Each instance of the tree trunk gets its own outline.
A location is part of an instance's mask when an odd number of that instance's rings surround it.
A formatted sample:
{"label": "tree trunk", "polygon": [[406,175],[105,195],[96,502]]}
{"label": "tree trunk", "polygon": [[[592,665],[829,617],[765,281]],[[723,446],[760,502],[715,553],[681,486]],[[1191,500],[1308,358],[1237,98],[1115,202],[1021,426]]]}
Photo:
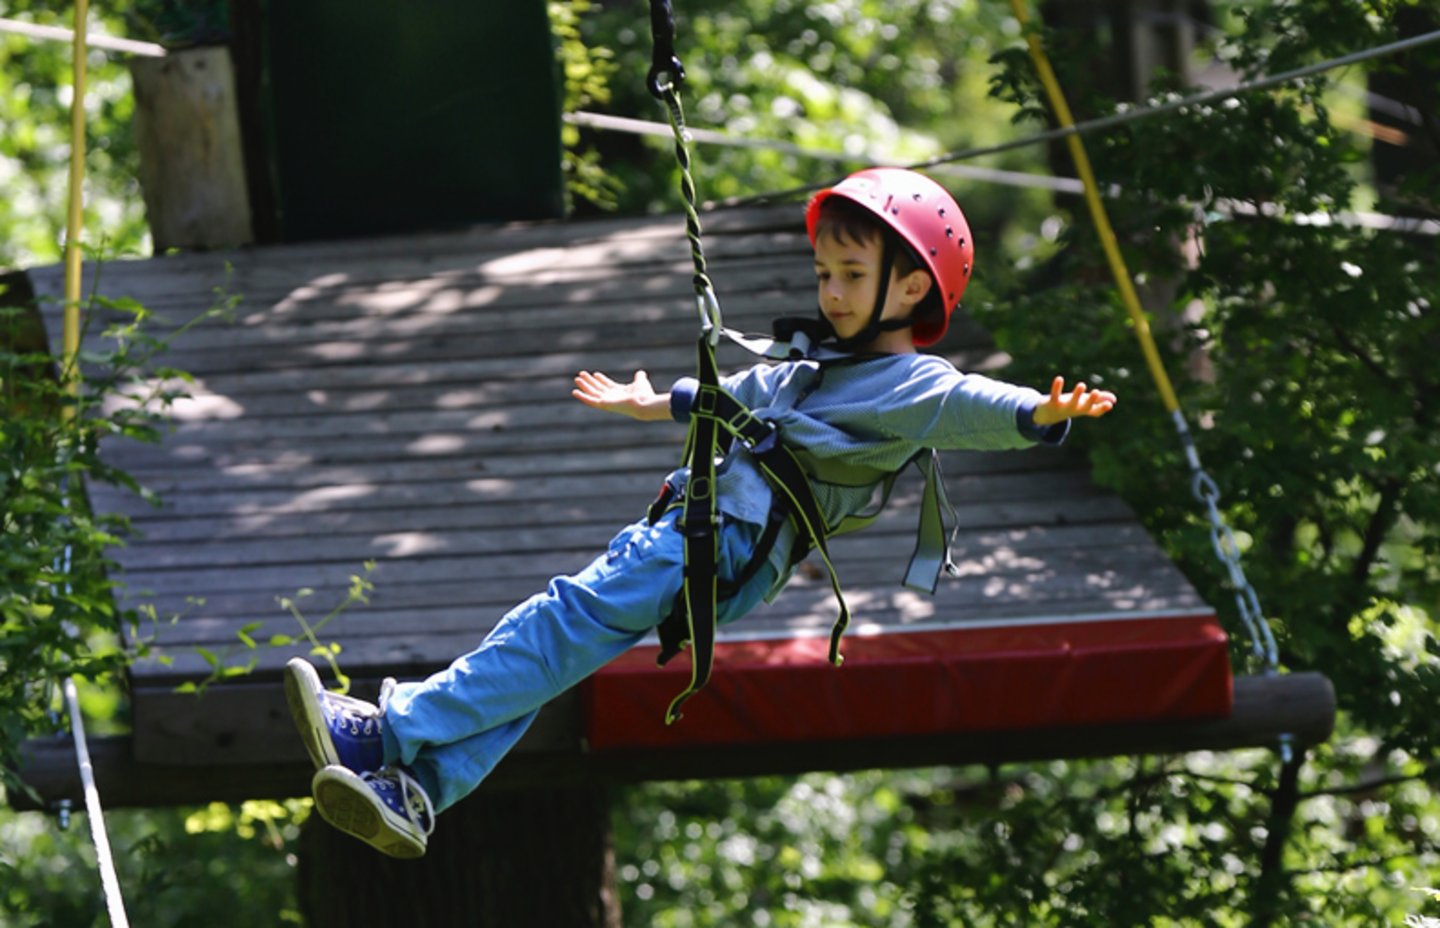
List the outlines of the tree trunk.
{"label": "tree trunk", "polygon": [[1279,919],[1285,896],[1291,888],[1290,875],[1284,865],[1283,855],[1293,830],[1294,818],[1300,801],[1299,774],[1306,757],[1306,752],[1302,750],[1296,752],[1290,761],[1282,765],[1278,784],[1271,797],[1271,810],[1267,825],[1268,834],[1261,852],[1260,869],[1252,901],[1253,913],[1251,928],[1268,928]]}
{"label": "tree trunk", "polygon": [[439,816],[424,858],[417,861],[394,860],[337,831],[315,816],[307,823],[300,843],[299,904],[310,928],[363,928],[369,926],[423,925],[429,928],[473,928],[477,926],[619,928],[608,798],[600,787],[565,790],[490,790],[479,792]]}

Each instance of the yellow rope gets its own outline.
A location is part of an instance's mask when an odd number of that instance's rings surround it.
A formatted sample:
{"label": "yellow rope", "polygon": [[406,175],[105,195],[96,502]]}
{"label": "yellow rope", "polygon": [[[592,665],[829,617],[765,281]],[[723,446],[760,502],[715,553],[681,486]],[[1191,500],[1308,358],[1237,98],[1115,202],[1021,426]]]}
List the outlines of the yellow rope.
{"label": "yellow rope", "polygon": [[[78,399],[80,392],[78,352],[80,339],[80,294],[81,288],[84,160],[86,151],[86,116],[85,112],[88,0],[76,0],[73,51],[73,97],[71,107],[71,147],[69,167],[69,193],[64,260],[63,355],[62,378],[71,397]],[[65,698],[70,714],[80,776],[108,914],[113,928],[129,928],[99,794],[89,753],[74,679],[68,677],[64,684]],[[63,415],[68,422],[78,413],[76,403],[66,405]],[[69,571],[70,551],[67,545],[64,570]]]}
{"label": "yellow rope", "polygon": [[[1064,137],[1084,186],[1085,197],[1112,272],[1158,392],[1176,428],[1191,471],[1193,493],[1207,508],[1213,545],[1217,555],[1227,569],[1235,592],[1237,611],[1251,639],[1253,653],[1263,661],[1267,674],[1278,671],[1278,647],[1254,590],[1242,571],[1239,546],[1218,507],[1219,489],[1202,467],[1195,443],[1163,363],[1108,218],[1088,157],[1077,131]],[[1062,90],[1036,32],[1029,29],[1024,0],[1010,0],[1014,14],[1025,31],[1030,54],[1062,130],[1071,130],[1075,124]],[[1292,755],[1291,735],[1285,733],[1279,740],[1280,757],[1288,764]]]}
{"label": "yellow rope", "polygon": [[[1171,382],[1162,362],[1146,317],[1120,250],[1080,135],[1073,133],[1066,136],[1065,140],[1083,185],[1085,198],[1112,273],[1129,316],[1146,362],[1167,411],[1173,414],[1180,408]],[[1065,97],[1037,33],[1026,30],[1029,52],[1061,128],[1069,131],[1076,125]],[[1023,0],[1011,0],[1012,9],[1022,28],[1027,26],[1029,19]]]}
{"label": "yellow rope", "polygon": [[[82,260],[81,239],[83,220],[83,197],[84,161],[86,150],[86,117],[84,105],[86,82],[86,28],[88,13],[88,0],[76,0],[73,51],[73,95],[71,107],[71,147],[69,169],[69,193],[64,262],[63,355],[62,370],[66,388],[72,399],[78,399],[80,390],[78,359],[80,335],[80,303]],[[64,414],[67,420],[75,416],[76,404],[66,405]]]}

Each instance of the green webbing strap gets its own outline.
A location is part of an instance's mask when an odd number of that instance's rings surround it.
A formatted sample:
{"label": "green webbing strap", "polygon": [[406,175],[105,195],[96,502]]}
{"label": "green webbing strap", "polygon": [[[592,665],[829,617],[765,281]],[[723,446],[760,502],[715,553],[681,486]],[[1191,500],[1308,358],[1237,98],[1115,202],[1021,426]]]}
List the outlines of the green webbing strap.
{"label": "green webbing strap", "polygon": [[713,349],[706,334],[701,334],[697,351],[697,378],[701,384],[692,413],[684,458],[689,472],[680,525],[684,536],[684,576],[682,590],[688,634],[691,647],[691,682],[669,705],[665,719],[667,726],[680,718],[679,706],[708,682],[713,660],[717,618],[717,572],[718,550],[716,480],[716,458],[719,430],[713,406],[719,388]]}
{"label": "green webbing strap", "polygon": [[[679,719],[679,706],[707,683],[712,668],[716,631],[718,590],[715,503],[715,457],[712,451],[704,461],[703,448],[717,448],[721,429],[740,440],[751,453],[775,493],[779,494],[803,537],[818,552],[826,568],[840,610],[830,636],[829,661],[838,667],[843,661],[839,642],[852,617],[827,545],[827,524],[811,489],[808,476],[793,452],[780,441],[777,428],[758,418],[719,385],[712,348],[702,336],[699,354],[699,384],[691,412],[691,439],[687,442],[686,461],[690,474],[681,522],[685,537],[685,574],[682,592],[688,638],[691,645],[691,683],[671,702],[666,715],[667,725]],[[662,662],[672,656],[678,646],[671,631],[662,628]]]}
{"label": "green webbing strap", "polygon": [[[705,363],[692,410],[692,424],[703,441],[718,440],[720,428],[744,443],[809,545],[817,551],[826,568],[840,610],[830,638],[829,660],[838,667],[843,661],[839,644],[852,617],[828,548],[828,538],[871,525],[888,502],[900,471],[887,472],[868,467],[824,461],[806,452],[794,452],[781,441],[777,427],[757,417],[716,383],[703,383],[703,377],[714,373],[713,354],[702,338]],[[687,567],[684,593],[686,628],[692,647],[692,684],[672,703],[666,720],[678,719],[678,706],[709,680],[715,637],[715,592],[718,588],[713,559],[715,539],[709,535],[709,548],[700,548],[707,525],[697,525],[696,533],[686,529]],[[951,568],[946,523],[957,526],[957,516],[945,492],[937,451],[927,449],[913,459],[925,479],[916,544],[904,580],[906,587],[934,594],[942,569]],[[812,479],[848,486],[881,486],[880,499],[869,512],[847,517],[833,529],[828,526],[813,493]],[[662,630],[662,663],[684,646],[670,620]],[[713,496],[714,456],[706,476],[708,493]],[[702,563],[711,565],[709,575],[691,568]],[[693,461],[694,444],[688,448],[687,460]],[[692,546],[699,548],[694,556],[689,553]]]}
{"label": "green webbing strap", "polygon": [[[713,416],[724,430],[742,442],[751,453],[775,493],[779,493],[805,539],[819,553],[826,568],[839,606],[840,614],[832,630],[829,659],[837,667],[844,660],[839,651],[840,639],[850,620],[850,612],[828,549],[828,537],[832,534],[811,488],[810,478],[794,452],[781,441],[779,431],[773,424],[760,419],[732,396],[716,385],[708,388],[702,385],[697,394],[697,407],[702,407],[701,415]],[[698,398],[705,393],[713,393],[714,399],[701,403]]]}
{"label": "green webbing strap", "polygon": [[[938,451],[926,448],[911,459],[925,479],[915,546],[902,583],[907,587],[934,595],[942,569],[954,570],[950,557],[950,542],[958,528],[958,518],[945,490]],[[848,516],[828,531],[831,538],[866,528],[876,520],[888,504],[896,483],[903,470],[888,471],[821,458],[800,450],[796,455],[810,479],[823,483],[847,487],[879,486],[879,499],[867,511]],[[948,539],[946,531],[947,523],[952,527]]]}
{"label": "green webbing strap", "polygon": [[[665,716],[668,725],[680,718],[680,706],[708,682],[713,663],[717,616],[718,581],[717,572],[718,550],[715,483],[715,454],[721,429],[745,443],[775,492],[780,494],[803,535],[820,556],[828,573],[840,610],[830,638],[829,659],[837,667],[844,661],[838,647],[852,617],[827,546],[827,527],[803,467],[780,439],[777,428],[755,416],[719,385],[713,349],[702,335],[698,352],[698,386],[691,412],[691,430],[685,457],[690,471],[681,523],[685,538],[685,572],[682,593],[691,652],[691,683],[671,703]],[[667,649],[662,644],[662,657],[668,658]]]}
{"label": "green webbing strap", "polygon": [[[951,543],[958,528],[958,517],[946,493],[940,466],[938,451],[922,452],[917,459],[917,465],[926,478],[915,548],[903,582],[905,586],[934,595],[942,569],[954,574],[957,570],[950,558]],[[946,517],[953,527],[948,539],[945,530]]]}

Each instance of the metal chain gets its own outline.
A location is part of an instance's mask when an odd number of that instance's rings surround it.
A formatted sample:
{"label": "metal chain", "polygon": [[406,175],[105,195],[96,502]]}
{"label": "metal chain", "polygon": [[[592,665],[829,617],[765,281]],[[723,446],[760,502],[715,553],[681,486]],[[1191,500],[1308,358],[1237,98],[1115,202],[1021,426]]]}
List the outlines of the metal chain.
{"label": "metal chain", "polygon": [[1237,610],[1251,640],[1251,654],[1262,662],[1267,673],[1275,673],[1278,668],[1277,645],[1269,624],[1260,606],[1257,594],[1247,578],[1241,565],[1242,553],[1235,535],[1224,519],[1218,505],[1220,494],[1219,487],[1202,466],[1194,440],[1182,413],[1178,410],[1172,414],[1191,471],[1192,492],[1197,500],[1206,507],[1213,549],[1227,571],[1235,597]]}

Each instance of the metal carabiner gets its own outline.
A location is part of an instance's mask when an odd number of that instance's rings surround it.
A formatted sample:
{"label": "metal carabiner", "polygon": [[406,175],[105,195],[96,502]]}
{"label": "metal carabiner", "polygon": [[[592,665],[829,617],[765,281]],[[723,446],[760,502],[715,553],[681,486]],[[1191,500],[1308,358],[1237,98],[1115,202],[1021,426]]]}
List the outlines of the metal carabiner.
{"label": "metal carabiner", "polygon": [[650,7],[653,48],[652,65],[647,76],[647,86],[651,94],[658,99],[664,99],[667,90],[678,90],[685,80],[684,68],[674,50],[675,24],[670,0],[651,0]]}
{"label": "metal carabiner", "polygon": [[683,65],[677,56],[672,51],[666,60],[657,48],[655,58],[647,76],[647,88],[656,99],[665,100],[668,93],[679,88],[683,83],[685,76]]}
{"label": "metal carabiner", "polygon": [[719,302],[712,287],[708,283],[702,288],[697,290],[697,307],[703,330],[711,347],[717,347],[723,328],[723,322]]}

